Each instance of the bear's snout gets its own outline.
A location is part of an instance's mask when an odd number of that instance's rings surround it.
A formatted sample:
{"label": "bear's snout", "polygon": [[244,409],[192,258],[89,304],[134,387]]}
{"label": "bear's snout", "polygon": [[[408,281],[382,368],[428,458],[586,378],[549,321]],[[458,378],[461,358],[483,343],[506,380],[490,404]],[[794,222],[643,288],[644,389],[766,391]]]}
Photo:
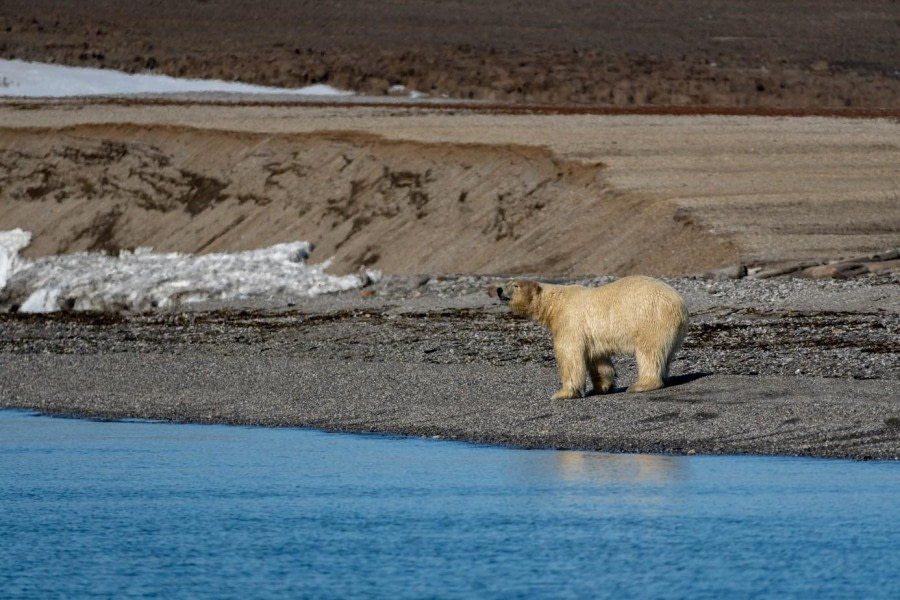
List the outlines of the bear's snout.
{"label": "bear's snout", "polygon": [[505,291],[503,286],[499,284],[490,284],[487,289],[488,295],[493,298],[497,298],[499,300],[503,302],[509,302],[510,298]]}

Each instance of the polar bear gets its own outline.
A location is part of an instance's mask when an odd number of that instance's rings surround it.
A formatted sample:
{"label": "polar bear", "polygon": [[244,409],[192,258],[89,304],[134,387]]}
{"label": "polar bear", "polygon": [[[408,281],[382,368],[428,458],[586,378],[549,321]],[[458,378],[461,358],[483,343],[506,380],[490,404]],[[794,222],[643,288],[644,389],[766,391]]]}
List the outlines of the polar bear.
{"label": "polar bear", "polygon": [[554,351],[562,386],[552,399],[569,399],[584,396],[586,375],[590,375],[595,393],[606,393],[613,387],[615,372],[609,357],[622,354],[635,355],[638,369],[638,380],[628,388],[627,392],[642,392],[662,388],[671,363],[685,336],[688,322],[688,312],[682,298],[676,290],[661,281],[646,276],[628,276],[601,287],[591,288],[575,285],[554,285],[525,280],[515,280],[489,289],[489,293],[507,304],[513,314],[526,316],[548,328],[552,334]]}

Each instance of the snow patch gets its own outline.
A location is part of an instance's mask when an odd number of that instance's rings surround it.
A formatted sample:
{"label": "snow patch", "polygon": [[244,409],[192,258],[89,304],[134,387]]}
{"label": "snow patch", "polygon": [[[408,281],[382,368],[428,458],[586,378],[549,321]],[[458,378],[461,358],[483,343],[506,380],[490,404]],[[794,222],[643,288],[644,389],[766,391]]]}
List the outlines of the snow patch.
{"label": "snow patch", "polygon": [[0,60],[0,96],[27,97],[56,97],[108,95],[163,94],[194,93],[278,94],[305,96],[353,96],[354,92],[341,90],[321,84],[300,88],[280,88],[217,80],[193,79],[183,79],[151,74],[130,74],[113,70],[82,67],[73,67],[16,60]]}

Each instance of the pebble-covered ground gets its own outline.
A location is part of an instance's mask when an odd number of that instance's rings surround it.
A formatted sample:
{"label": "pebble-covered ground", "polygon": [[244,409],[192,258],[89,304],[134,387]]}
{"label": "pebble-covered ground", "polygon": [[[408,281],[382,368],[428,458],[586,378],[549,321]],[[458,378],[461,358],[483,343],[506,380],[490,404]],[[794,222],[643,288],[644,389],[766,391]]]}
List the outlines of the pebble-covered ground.
{"label": "pebble-covered ground", "polygon": [[[266,425],[300,425],[347,431],[373,431],[454,438],[531,447],[559,447],[635,451],[792,454],[864,458],[900,458],[900,305],[900,277],[886,273],[835,282],[786,278],[726,280],[679,278],[668,281],[684,295],[693,315],[689,334],[672,370],[672,388],[636,395],[619,393],[634,379],[633,358],[618,358],[616,393],[567,402],[548,401],[558,382],[548,331],[514,315],[486,292],[495,278],[468,276],[386,277],[361,290],[309,299],[274,298],[267,301],[135,314],[111,313],[0,314],[0,406],[116,418],[127,417]],[[606,278],[577,280],[588,285],[603,284]]]}
{"label": "pebble-covered ground", "polygon": [[[367,289],[302,301],[276,300],[263,306],[204,307],[217,309],[135,314],[63,313],[43,316],[3,315],[0,351],[19,353],[67,353],[131,351],[150,352],[183,352],[194,346],[246,345],[279,352],[308,354],[325,359],[397,360],[441,364],[554,364],[549,333],[535,323],[509,315],[501,304],[487,295],[488,284],[497,278],[469,276],[387,277]],[[669,280],[685,297],[693,313],[689,333],[672,373],[697,372],[740,375],[797,375],[853,379],[900,380],[900,276],[894,274],[839,281],[815,281],[787,278],[714,281],[684,278]],[[616,365],[622,379],[633,377],[633,359],[619,358]],[[606,278],[577,280],[585,285],[600,285]]]}

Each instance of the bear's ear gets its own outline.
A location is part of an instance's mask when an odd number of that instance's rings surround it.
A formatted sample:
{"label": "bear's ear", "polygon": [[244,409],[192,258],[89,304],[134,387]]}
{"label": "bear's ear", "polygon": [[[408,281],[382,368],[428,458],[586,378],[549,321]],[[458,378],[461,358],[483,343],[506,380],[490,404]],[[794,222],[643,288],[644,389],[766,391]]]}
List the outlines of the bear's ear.
{"label": "bear's ear", "polygon": [[539,296],[542,290],[542,289],[539,283],[532,281],[524,280],[517,282],[520,287],[527,297],[532,298]]}

